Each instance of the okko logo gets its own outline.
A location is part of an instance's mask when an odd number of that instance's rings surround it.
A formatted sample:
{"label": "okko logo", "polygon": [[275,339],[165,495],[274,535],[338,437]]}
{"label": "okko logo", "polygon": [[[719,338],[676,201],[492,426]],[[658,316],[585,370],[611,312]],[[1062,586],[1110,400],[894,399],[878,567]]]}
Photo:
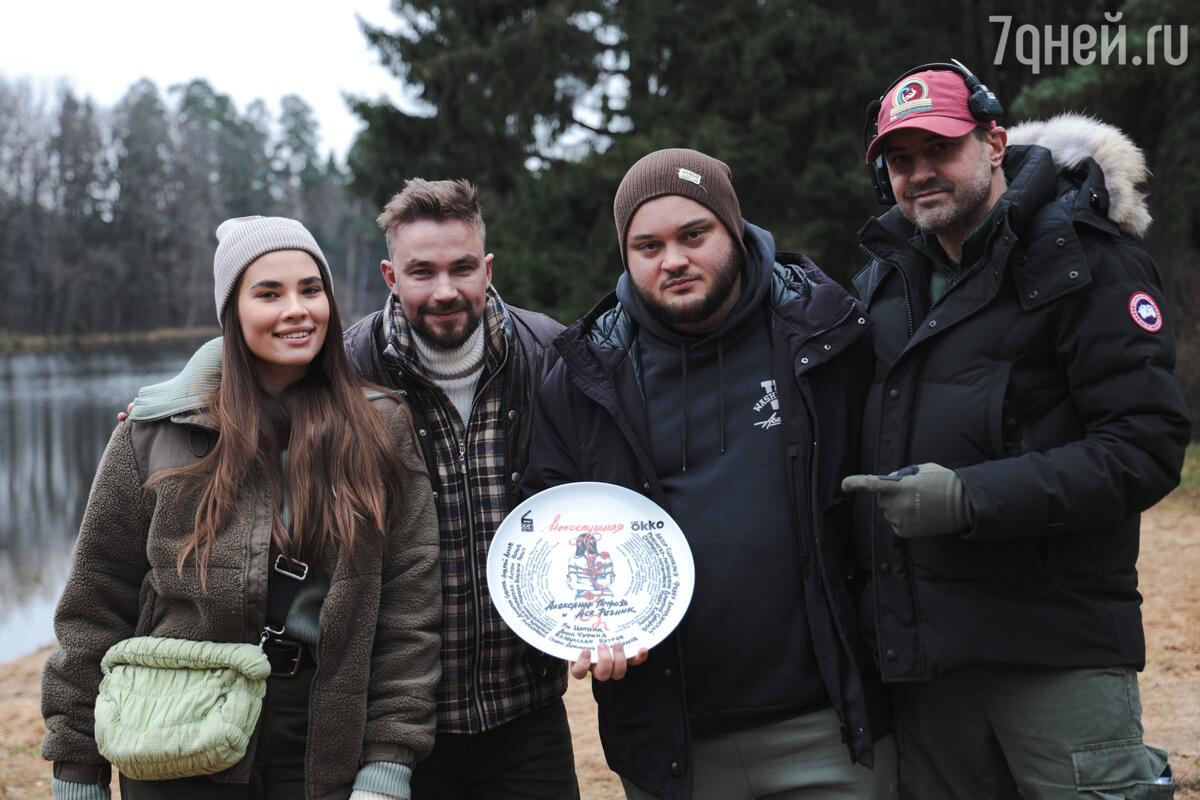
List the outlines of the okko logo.
{"label": "okko logo", "polygon": [[649,532],[664,529],[664,522],[660,520],[647,520],[643,521],[640,520],[631,522],[631,531],[636,532]]}
{"label": "okko logo", "polygon": [[766,430],[782,424],[778,413],[779,405],[775,379],[760,382],[765,395],[754,404],[753,409],[755,413],[760,413],[769,406],[771,410],[769,418],[753,423],[757,427]]}
{"label": "okko logo", "polygon": [[531,516],[531,511],[527,511],[520,518],[522,532],[534,532],[534,523]]}

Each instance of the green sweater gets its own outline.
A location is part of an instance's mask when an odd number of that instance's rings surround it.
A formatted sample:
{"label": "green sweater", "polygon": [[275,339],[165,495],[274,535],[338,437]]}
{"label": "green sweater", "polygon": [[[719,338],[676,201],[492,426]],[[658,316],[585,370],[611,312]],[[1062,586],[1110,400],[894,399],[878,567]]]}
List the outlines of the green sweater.
{"label": "green sweater", "polygon": [[930,291],[930,305],[936,305],[964,274],[983,258],[988,249],[992,235],[997,228],[995,221],[998,213],[998,203],[976,224],[963,242],[960,262],[956,263],[945,252],[936,236],[919,229],[909,242],[914,248],[931,262]]}

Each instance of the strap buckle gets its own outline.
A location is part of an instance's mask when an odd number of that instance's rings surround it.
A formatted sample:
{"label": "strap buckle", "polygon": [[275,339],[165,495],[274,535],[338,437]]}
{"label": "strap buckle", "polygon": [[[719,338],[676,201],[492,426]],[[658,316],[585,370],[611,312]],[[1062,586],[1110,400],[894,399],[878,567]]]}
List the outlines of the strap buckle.
{"label": "strap buckle", "polygon": [[[298,641],[282,639],[270,639],[265,645],[264,650],[271,665],[270,677],[279,677],[294,678],[299,672],[304,652],[304,643]],[[294,648],[292,653],[286,652],[286,648]],[[277,662],[281,660],[285,660],[281,667]]]}
{"label": "strap buckle", "polygon": [[[287,558],[281,552],[277,557],[274,563],[274,570],[278,573],[284,576],[300,582],[304,581],[307,577],[309,570],[308,564],[304,562]],[[293,565],[297,566],[302,569],[295,571]]]}

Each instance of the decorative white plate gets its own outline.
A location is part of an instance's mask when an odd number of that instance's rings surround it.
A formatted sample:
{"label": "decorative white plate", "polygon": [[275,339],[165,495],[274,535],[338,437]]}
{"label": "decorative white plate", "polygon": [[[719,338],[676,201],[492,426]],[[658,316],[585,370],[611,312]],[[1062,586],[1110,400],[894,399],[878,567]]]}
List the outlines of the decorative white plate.
{"label": "decorative white plate", "polygon": [[491,596],[504,621],[527,643],[549,654],[574,661],[582,649],[590,649],[595,662],[599,643],[623,643],[630,658],[642,647],[653,648],[679,624],[691,600],[695,576],[691,551],[678,525],[660,506],[642,495],[611,483],[579,482],[552,487],[519,504],[500,525],[490,547],[486,575]]}

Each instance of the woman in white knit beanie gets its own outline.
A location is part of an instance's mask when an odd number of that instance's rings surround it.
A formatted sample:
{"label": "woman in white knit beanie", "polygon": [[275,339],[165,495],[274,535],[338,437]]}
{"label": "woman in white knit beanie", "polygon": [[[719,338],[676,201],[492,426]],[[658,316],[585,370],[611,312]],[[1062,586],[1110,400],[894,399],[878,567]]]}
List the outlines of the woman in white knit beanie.
{"label": "woman in white knit beanie", "polygon": [[[429,483],[405,401],[365,386],[346,358],[328,262],[303,224],[286,218],[244,217],[222,223],[214,261],[215,306],[224,334],[220,381],[197,408],[161,419],[120,423],[100,464],[55,622],[59,646],[46,665],[43,694],[48,733],[42,753],[55,763],[53,793],[60,800],[100,800],[108,796],[109,760],[122,771],[122,795],[129,800],[145,798],[408,798],[411,767],[432,747],[441,604],[436,518]],[[156,696],[108,704],[100,688],[102,655],[134,637],[157,637],[152,646],[195,653],[197,647],[260,646],[270,667],[261,714],[206,751],[195,753],[198,728],[170,728],[155,716],[162,707],[182,704],[200,720],[207,698]]]}

